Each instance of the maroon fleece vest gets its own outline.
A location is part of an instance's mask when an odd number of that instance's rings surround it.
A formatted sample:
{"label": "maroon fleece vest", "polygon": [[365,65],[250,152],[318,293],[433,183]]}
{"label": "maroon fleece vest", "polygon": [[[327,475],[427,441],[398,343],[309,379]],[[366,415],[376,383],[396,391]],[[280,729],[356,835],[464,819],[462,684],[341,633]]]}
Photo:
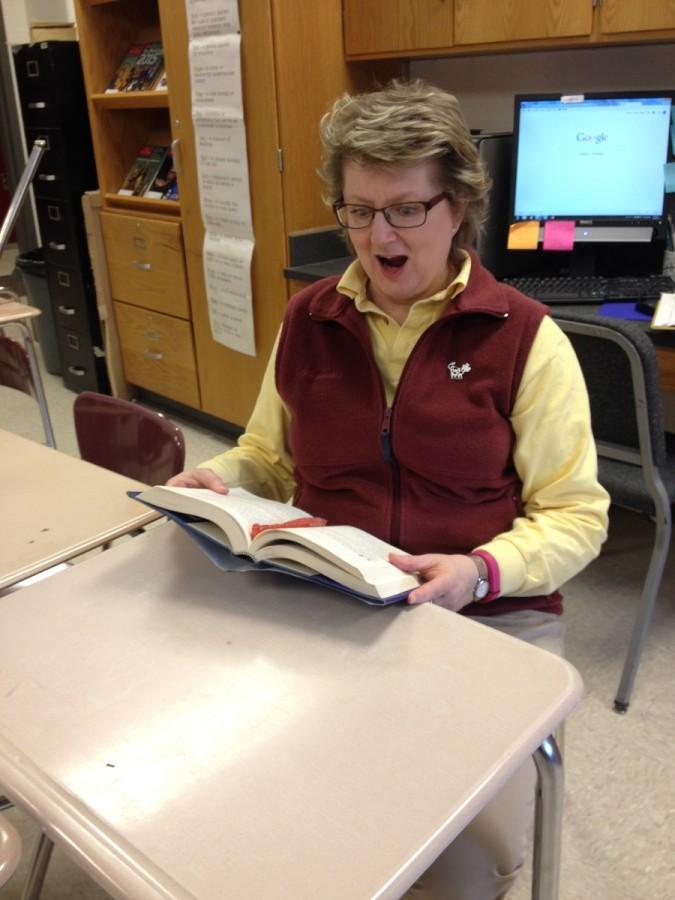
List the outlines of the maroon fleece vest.
{"label": "maroon fleece vest", "polygon": [[[387,409],[382,381],[374,359],[368,325],[351,300],[335,291],[336,278],[325,279],[301,291],[289,304],[278,349],[276,375],[277,390],[291,411],[290,447],[295,465],[296,491],[294,503],[333,524],[353,524],[411,553],[465,553],[511,527],[514,519],[522,513],[521,484],[512,462],[514,437],[509,419],[530,347],[547,308],[495,280],[472,255],[471,277],[466,288],[448,307],[444,314],[421,335],[406,363],[391,409]],[[561,613],[561,596],[557,593],[546,597],[501,598],[484,605],[472,604],[462,612],[487,615],[528,608]]]}

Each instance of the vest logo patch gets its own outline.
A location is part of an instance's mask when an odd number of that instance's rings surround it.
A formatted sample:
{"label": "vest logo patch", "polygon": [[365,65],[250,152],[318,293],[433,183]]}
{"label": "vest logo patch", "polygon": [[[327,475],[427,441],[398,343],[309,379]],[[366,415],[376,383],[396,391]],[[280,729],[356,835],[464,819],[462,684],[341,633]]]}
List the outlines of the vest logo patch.
{"label": "vest logo patch", "polygon": [[469,363],[465,362],[458,365],[455,361],[451,361],[447,366],[449,374],[450,380],[462,380],[465,374],[471,373],[471,367]]}

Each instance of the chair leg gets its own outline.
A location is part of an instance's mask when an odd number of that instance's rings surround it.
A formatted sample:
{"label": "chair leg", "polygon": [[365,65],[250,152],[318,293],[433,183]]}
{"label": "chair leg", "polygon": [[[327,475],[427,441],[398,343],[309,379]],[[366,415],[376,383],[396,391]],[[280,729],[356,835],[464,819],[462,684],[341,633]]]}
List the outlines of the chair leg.
{"label": "chair leg", "polygon": [[24,322],[18,321],[13,324],[20,328],[24,336],[25,347],[27,353],[37,400],[40,411],[42,417],[47,445],[56,449],[56,443],[50,417],[42,380],[38,364],[33,341],[30,329],[26,326]]}
{"label": "chair leg", "polygon": [[628,708],[640,659],[653,612],[668,554],[672,528],[670,504],[664,488],[661,483],[655,492],[656,524],[655,540],[650,562],[634,624],[631,639],[613,709],[618,713],[625,713]]}
{"label": "chair leg", "polygon": [[21,900],[38,900],[42,889],[53,847],[53,842],[43,833],[40,838],[33,859],[29,875],[24,887]]}

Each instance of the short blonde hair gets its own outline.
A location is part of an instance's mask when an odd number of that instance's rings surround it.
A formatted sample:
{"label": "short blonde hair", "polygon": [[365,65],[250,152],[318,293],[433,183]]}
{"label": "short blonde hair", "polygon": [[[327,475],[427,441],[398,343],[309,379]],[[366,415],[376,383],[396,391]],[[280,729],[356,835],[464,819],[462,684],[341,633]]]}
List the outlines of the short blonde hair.
{"label": "short blonde hair", "polygon": [[418,79],[412,81],[393,80],[382,89],[357,95],[344,94],[335,101],[332,107],[321,119],[322,162],[319,172],[325,187],[324,199],[330,205],[342,199],[344,163],[349,160],[365,165],[404,166],[430,160],[437,161],[441,188],[452,201],[466,202],[464,218],[456,237],[456,244],[471,245],[477,240],[485,215],[489,182],[455,96]]}

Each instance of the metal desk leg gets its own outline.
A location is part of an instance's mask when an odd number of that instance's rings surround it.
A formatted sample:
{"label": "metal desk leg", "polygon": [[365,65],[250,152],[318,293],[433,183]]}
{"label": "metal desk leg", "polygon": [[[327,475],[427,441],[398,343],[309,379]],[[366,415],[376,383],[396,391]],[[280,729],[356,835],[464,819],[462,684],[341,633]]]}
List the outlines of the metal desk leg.
{"label": "metal desk leg", "polygon": [[48,409],[46,398],[35,351],[31,333],[25,322],[20,321],[10,323],[21,328],[24,334],[25,344],[30,366],[33,383],[35,388],[36,396],[42,418],[46,439],[47,445],[56,449],[56,444]]}
{"label": "metal desk leg", "polygon": [[24,887],[21,900],[38,900],[41,892],[52,851],[54,846],[52,840],[42,833],[36,849],[31,866],[29,875]]}
{"label": "metal desk leg", "polygon": [[562,832],[564,775],[561,756],[554,736],[549,736],[533,754],[538,776],[535,805],[534,846],[532,885],[532,900],[558,900]]}

